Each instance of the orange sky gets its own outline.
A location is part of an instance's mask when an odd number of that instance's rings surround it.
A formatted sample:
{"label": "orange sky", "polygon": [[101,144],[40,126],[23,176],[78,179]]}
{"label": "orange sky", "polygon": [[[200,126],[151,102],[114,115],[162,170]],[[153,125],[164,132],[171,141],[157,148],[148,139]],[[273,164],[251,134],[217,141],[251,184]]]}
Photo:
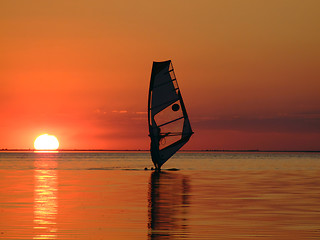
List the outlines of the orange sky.
{"label": "orange sky", "polygon": [[215,1],[211,0],[193,1],[149,1],[145,0],[131,1],[76,0],[72,1],[11,0],[0,2],[0,133],[0,148],[33,148],[33,141],[39,134],[46,133],[57,135],[61,148],[149,149],[149,142],[147,128],[147,99],[152,61],[172,60],[179,83],[195,133],[184,149],[250,149],[273,150],[320,150],[320,28],[319,1],[278,0],[274,1]]}

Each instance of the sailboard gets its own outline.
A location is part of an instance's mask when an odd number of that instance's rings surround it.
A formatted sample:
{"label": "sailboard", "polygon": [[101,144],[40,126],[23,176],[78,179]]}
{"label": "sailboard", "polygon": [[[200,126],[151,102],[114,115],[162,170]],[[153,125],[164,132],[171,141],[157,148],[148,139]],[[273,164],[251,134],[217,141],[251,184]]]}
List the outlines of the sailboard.
{"label": "sailboard", "polygon": [[153,163],[156,169],[160,170],[161,166],[171,157],[184,145],[188,142],[193,133],[188,116],[176,78],[171,60],[161,62],[153,62],[150,83],[148,101],[148,114],[149,134],[151,141],[150,150]]}

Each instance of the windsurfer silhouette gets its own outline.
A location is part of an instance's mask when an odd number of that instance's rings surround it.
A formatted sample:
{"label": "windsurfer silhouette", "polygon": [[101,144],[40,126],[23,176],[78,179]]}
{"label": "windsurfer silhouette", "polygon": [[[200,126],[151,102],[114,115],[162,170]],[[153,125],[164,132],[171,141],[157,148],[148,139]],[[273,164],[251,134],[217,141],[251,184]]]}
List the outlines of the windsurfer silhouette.
{"label": "windsurfer silhouette", "polygon": [[175,75],[171,60],[159,62],[153,62],[148,97],[148,116],[149,134],[151,142],[150,150],[153,163],[157,170],[184,145],[189,141],[189,139],[193,132],[190,123]]}

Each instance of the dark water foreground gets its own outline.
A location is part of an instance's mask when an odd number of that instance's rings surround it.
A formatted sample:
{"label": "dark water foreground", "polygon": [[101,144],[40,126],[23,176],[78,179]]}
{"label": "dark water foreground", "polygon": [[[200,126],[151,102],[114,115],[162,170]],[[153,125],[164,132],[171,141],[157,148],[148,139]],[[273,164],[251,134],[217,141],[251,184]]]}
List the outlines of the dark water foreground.
{"label": "dark water foreground", "polygon": [[320,239],[320,154],[314,153],[181,153],[169,162],[166,167],[178,167],[181,171],[156,173],[142,170],[145,166],[151,167],[149,153],[94,153],[0,153],[0,239],[280,239]]}

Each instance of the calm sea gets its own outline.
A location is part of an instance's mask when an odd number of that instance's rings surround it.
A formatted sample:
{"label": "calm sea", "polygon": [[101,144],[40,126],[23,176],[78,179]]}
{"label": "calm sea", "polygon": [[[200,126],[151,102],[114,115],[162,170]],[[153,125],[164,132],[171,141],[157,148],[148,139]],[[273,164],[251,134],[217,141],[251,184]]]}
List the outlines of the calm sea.
{"label": "calm sea", "polygon": [[165,164],[163,168],[176,168],[180,171],[165,171],[158,173],[142,170],[152,166],[149,153],[145,152],[68,152],[46,153],[20,152],[0,152],[0,239],[188,239],[320,239],[320,153],[253,153],[185,152],[179,153]]}

